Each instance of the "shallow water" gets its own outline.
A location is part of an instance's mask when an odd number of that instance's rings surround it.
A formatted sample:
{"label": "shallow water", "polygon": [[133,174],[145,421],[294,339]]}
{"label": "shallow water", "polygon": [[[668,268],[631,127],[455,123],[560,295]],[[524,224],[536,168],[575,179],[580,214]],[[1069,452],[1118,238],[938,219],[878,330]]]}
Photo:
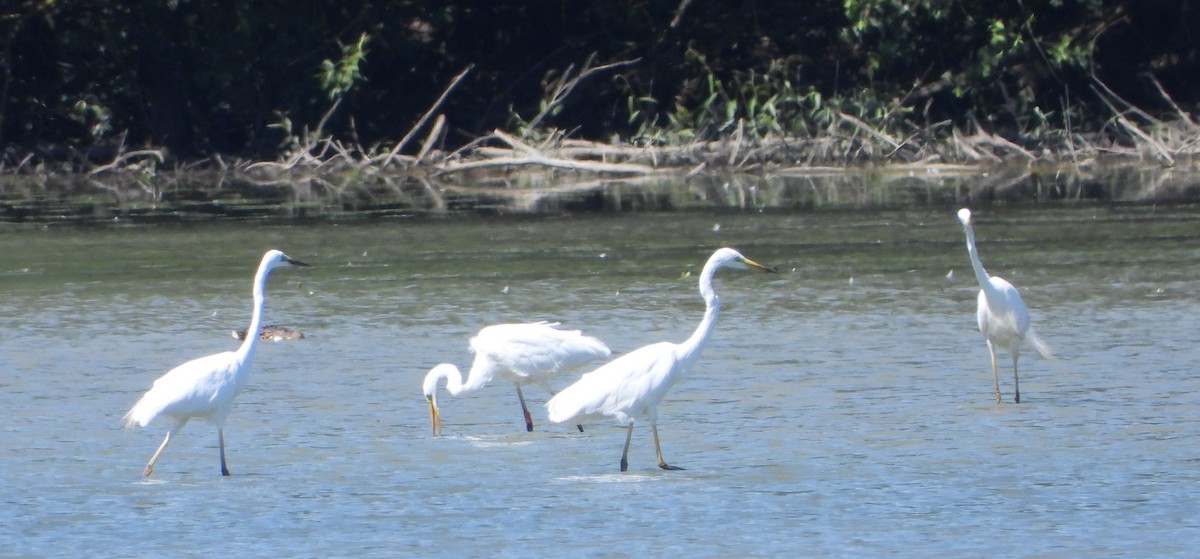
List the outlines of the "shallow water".
{"label": "shallow water", "polygon": [[[11,224],[0,227],[1,407],[9,413],[0,431],[7,476],[0,497],[0,535],[10,556],[262,556],[618,556],[656,554],[691,556],[1186,556],[1200,539],[1200,423],[1198,407],[1200,212],[1196,207],[1066,205],[976,208],[983,264],[1021,288],[1039,334],[1057,353],[1053,362],[1027,352],[1022,361],[1022,404],[1012,404],[1011,373],[1000,376],[1006,404],[995,404],[986,348],[974,325],[975,283],[952,208],[794,213],[692,212],[508,219],[446,218],[297,226],[236,223],[84,228]],[[484,324],[553,319],[603,339],[619,354],[649,341],[685,339],[703,313],[694,277],[712,249],[728,245],[781,270],[777,276],[725,270],[717,276],[723,315],[698,367],[675,387],[659,409],[665,459],[688,470],[659,471],[648,428],[635,430],[628,473],[617,471],[624,429],[591,423],[585,432],[546,423],[541,390],[529,388],[536,430],[525,433],[514,389],[502,379],[467,397],[442,396],[445,435],[432,438],[419,382],[429,367],[444,360],[468,366],[467,339]],[[148,480],[139,474],[167,427],[122,430],[119,419],[160,374],[186,359],[236,347],[228,332],[248,321],[250,276],[264,248],[280,247],[314,267],[278,269],[269,283],[266,321],[302,329],[305,340],[260,344],[250,384],[235,403],[225,431],[232,478],[219,476],[215,428],[194,421],[172,442]]]}

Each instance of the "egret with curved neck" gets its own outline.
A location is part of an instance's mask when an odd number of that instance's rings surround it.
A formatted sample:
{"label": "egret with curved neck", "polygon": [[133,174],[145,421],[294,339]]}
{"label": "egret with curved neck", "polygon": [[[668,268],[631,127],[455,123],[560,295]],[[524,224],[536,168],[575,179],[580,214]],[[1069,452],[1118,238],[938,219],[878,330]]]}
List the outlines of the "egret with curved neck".
{"label": "egret with curved neck", "polygon": [[583,336],[579,330],[558,330],[558,323],[539,322],[524,324],[504,324],[485,327],[470,340],[470,347],[475,356],[465,384],[457,366],[447,363],[439,364],[430,370],[423,381],[423,392],[428,402],[433,433],[439,436],[442,425],[437,399],[438,382],[445,378],[447,391],[454,396],[482,388],[498,374],[514,384],[523,412],[527,431],[533,431],[533,423],[521,387],[528,384],[537,384],[551,394],[556,393],[549,387],[549,380],[561,373],[573,370],[591,361],[607,357],[612,353],[605,344],[596,338]]}
{"label": "egret with curved neck", "polygon": [[[226,463],[223,435],[223,425],[233,400],[247,382],[253,351],[260,337],[247,335],[238,349],[198,358],[179,365],[155,381],[152,387],[123,418],[126,427],[138,426],[145,427],[161,414],[174,420],[164,439],[145,467],[142,475],[149,477],[157,460],[171,439],[193,418],[205,419],[217,426],[222,476],[230,476]],[[271,269],[281,264],[309,266],[277,250],[270,250],[264,256],[257,270],[253,285],[253,311],[248,332],[258,332],[261,324],[264,304],[264,287]]]}
{"label": "egret with curved neck", "polygon": [[663,459],[657,428],[657,405],[671,388],[698,360],[715,326],[720,310],[719,299],[712,286],[713,275],[721,268],[754,269],[772,273],[776,271],[747,258],[734,249],[723,248],[716,251],[705,264],[699,279],[699,291],[706,304],[704,316],[692,335],[682,343],[661,342],[641,347],[614,360],[587,374],[547,402],[550,422],[559,423],[599,417],[610,417],[627,426],[627,434],[620,462],[621,472],[628,469],[628,453],[635,419],[645,419],[650,423],[659,467],[665,470],[683,469],[669,464]]}
{"label": "egret with curved neck", "polygon": [[1019,350],[1022,342],[1027,340],[1038,353],[1049,359],[1053,357],[1048,347],[1036,335],[1031,328],[1028,311],[1018,291],[1011,283],[997,276],[989,276],[981,263],[976,246],[970,210],[963,207],[957,215],[964,228],[968,253],[980,288],[977,298],[977,324],[987,343],[994,377],[996,403],[1002,402],[998,378],[996,351],[997,345],[1011,354],[1014,379],[1014,403],[1020,403],[1018,367]]}

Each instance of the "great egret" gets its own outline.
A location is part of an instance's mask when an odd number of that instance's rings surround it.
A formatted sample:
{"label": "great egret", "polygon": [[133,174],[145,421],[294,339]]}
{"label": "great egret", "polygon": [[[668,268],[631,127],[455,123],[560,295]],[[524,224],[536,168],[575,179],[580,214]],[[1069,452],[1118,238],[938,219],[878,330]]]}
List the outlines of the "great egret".
{"label": "great egret", "polygon": [[[217,425],[222,476],[231,475],[226,465],[223,435],[223,425],[233,400],[247,382],[252,354],[259,336],[247,336],[238,350],[219,353],[192,360],[176,367],[155,381],[153,385],[123,418],[126,427],[138,426],[145,427],[161,414],[174,420],[164,439],[145,467],[142,475],[149,476],[156,461],[171,439],[190,419],[201,418]],[[255,276],[253,286],[253,310],[249,331],[258,331],[261,323],[264,301],[264,288],[269,272],[281,263],[303,266],[307,264],[291,258],[279,250],[270,250],[264,256]]]}
{"label": "great egret", "polygon": [[439,364],[429,371],[423,382],[423,392],[429,404],[432,431],[436,435],[441,433],[441,421],[436,396],[440,379],[446,379],[446,389],[454,396],[482,388],[498,373],[515,385],[523,411],[527,431],[533,431],[532,419],[521,389],[525,384],[538,384],[553,395],[547,380],[559,373],[577,368],[591,361],[608,357],[612,351],[598,339],[584,336],[577,330],[559,330],[556,323],[539,322],[526,324],[504,324],[485,327],[470,341],[470,347],[475,356],[465,385],[459,368],[452,364]]}
{"label": "great egret", "polygon": [[989,276],[981,264],[975,242],[970,209],[959,209],[957,216],[964,228],[968,253],[970,257],[975,275],[981,287],[977,299],[977,318],[978,328],[984,336],[989,350],[994,377],[997,404],[1002,401],[999,385],[996,357],[996,346],[1006,349],[1011,353],[1014,376],[1014,403],[1020,403],[1018,368],[1019,349],[1023,341],[1028,340],[1033,348],[1046,359],[1053,358],[1048,346],[1038,338],[1031,328],[1028,311],[1018,291],[1011,283],[997,276]]}
{"label": "great egret", "polygon": [[[304,334],[298,330],[294,330],[281,326],[272,324],[261,327],[259,338],[262,340],[278,341],[283,340],[304,339]],[[244,340],[249,328],[241,328],[243,329],[231,330],[232,337],[238,340]]]}
{"label": "great egret", "polygon": [[560,423],[604,416],[610,417],[627,426],[627,435],[620,463],[620,471],[627,471],[627,457],[635,419],[644,418],[650,422],[659,467],[665,470],[683,469],[668,464],[663,460],[656,423],[657,417],[656,407],[670,389],[698,359],[716,323],[719,312],[719,300],[712,286],[713,275],[719,268],[754,269],[772,273],[777,271],[750,260],[732,248],[720,248],[708,259],[699,278],[699,290],[706,303],[705,315],[695,331],[684,343],[661,342],[645,346],[620,357],[587,374],[552,398],[546,405],[551,423]]}

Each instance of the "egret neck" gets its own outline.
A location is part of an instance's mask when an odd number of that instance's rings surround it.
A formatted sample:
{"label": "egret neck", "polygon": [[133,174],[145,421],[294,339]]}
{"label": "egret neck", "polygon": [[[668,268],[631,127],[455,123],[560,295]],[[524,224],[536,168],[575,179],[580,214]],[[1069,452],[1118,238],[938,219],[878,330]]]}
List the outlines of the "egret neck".
{"label": "egret neck", "polygon": [[964,227],[967,243],[967,247],[974,273],[980,286],[982,291],[990,303],[998,300],[998,294],[995,288],[989,280],[989,276],[983,266],[979,257],[972,225],[968,223]]}
{"label": "egret neck", "polygon": [[707,340],[714,328],[720,311],[719,297],[713,289],[712,284],[713,277],[720,265],[710,259],[703,270],[699,282],[699,290],[706,304],[706,308],[703,318],[691,336],[680,345],[680,360],[684,370],[698,359]]}

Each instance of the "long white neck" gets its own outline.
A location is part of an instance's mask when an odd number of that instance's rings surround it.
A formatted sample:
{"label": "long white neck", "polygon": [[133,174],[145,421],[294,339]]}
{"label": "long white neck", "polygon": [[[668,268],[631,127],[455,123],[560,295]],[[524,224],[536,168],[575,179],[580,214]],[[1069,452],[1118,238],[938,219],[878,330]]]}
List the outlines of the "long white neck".
{"label": "long white neck", "polygon": [[243,362],[249,359],[259,339],[261,325],[265,299],[264,291],[266,280],[270,269],[265,260],[258,269],[253,284],[253,308],[251,321],[244,340],[237,352]]}
{"label": "long white neck", "polygon": [[436,395],[438,384],[441,379],[446,379],[446,389],[451,395],[456,396],[464,392],[463,379],[462,374],[458,367],[452,364],[440,364],[432,369],[427,375],[425,382],[425,391],[427,395]]}
{"label": "long white neck", "polygon": [[719,266],[710,261],[706,265],[701,274],[699,282],[699,290],[706,303],[706,310],[700,323],[691,336],[680,345],[681,353],[681,360],[688,365],[698,359],[702,350],[716,323],[720,309],[719,299],[712,286],[712,279]]}
{"label": "long white neck", "polygon": [[971,267],[976,273],[976,278],[979,282],[979,287],[985,289],[991,288],[991,282],[988,281],[988,271],[983,269],[983,263],[979,261],[979,251],[974,244],[974,229],[970,226],[965,226],[961,229],[967,234],[967,253],[971,258]]}
{"label": "long white neck", "polygon": [[971,267],[976,273],[976,278],[979,282],[979,290],[983,292],[984,299],[988,300],[991,303],[997,301],[996,297],[998,296],[995,285],[992,285],[987,271],[983,269],[983,263],[979,261],[979,251],[974,244],[974,229],[970,226],[963,226],[967,236],[967,252],[971,257]]}

